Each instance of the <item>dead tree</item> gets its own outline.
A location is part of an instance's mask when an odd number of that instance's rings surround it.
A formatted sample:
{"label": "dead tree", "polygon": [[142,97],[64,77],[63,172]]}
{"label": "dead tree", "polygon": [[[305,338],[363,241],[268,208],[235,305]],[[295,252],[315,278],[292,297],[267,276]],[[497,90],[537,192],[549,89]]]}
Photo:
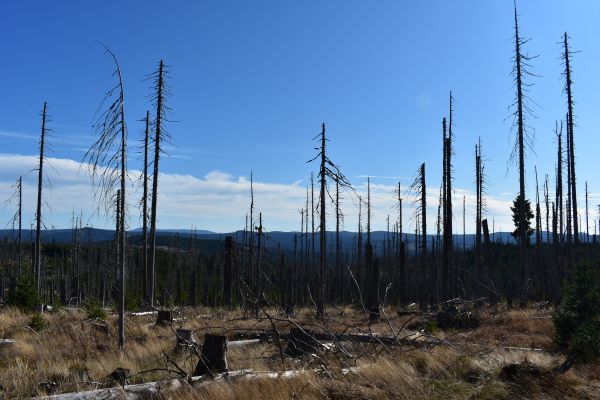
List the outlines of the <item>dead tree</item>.
{"label": "dead tree", "polygon": [[108,213],[113,203],[114,194],[117,189],[118,197],[122,208],[117,225],[119,229],[119,248],[118,255],[119,277],[119,334],[118,343],[120,351],[124,351],[125,333],[125,279],[126,261],[125,257],[126,185],[126,151],[127,131],[125,119],[123,80],[120,67],[115,55],[105,46],[106,53],[110,55],[115,65],[115,71],[113,75],[117,77],[117,84],[107,91],[93,123],[93,129],[98,136],[97,140],[85,154],[84,159],[90,170],[96,198],[100,207],[104,205]]}
{"label": "dead tree", "polygon": [[339,177],[336,177],[335,181],[336,185],[335,199],[336,229],[335,255],[336,259],[335,265],[336,267],[336,275],[338,283],[337,289],[339,296],[343,294],[342,284],[343,280],[343,275],[341,265],[341,253],[340,220],[343,216],[341,211],[340,202],[341,201],[340,190]]}
{"label": "dead tree", "polygon": [[[308,161],[308,163],[320,158],[319,178],[320,190],[319,198],[320,206],[319,218],[320,217],[319,269],[316,292],[317,292],[316,313],[318,317],[325,317],[325,291],[326,285],[325,278],[326,256],[326,208],[327,180],[328,178],[336,181],[341,185],[345,187],[350,187],[350,183],[335,164],[327,157],[326,148],[326,136],[325,125],[323,122],[321,132],[313,139],[318,139],[320,143],[319,152],[316,157]],[[313,229],[313,239],[314,237],[314,227]],[[312,174],[311,176],[311,184],[312,182]]]}
{"label": "dead tree", "polygon": [[482,193],[481,186],[482,179],[481,178],[482,172],[481,163],[480,144],[475,145],[475,157],[476,179],[476,224],[475,247],[475,263],[477,274],[479,274],[482,268],[482,250],[481,252],[482,244],[482,231],[481,194]]}
{"label": "dead tree", "polygon": [[402,304],[406,301],[406,267],[405,263],[406,259],[405,254],[405,243],[402,238],[403,236],[403,225],[402,221],[403,215],[401,184],[402,183],[398,182],[398,186],[396,190],[398,205],[397,203],[398,211],[398,215],[397,230],[398,234],[397,245],[398,247],[397,252],[399,275],[399,299]]}
{"label": "dead tree", "polygon": [[23,273],[22,240],[22,176],[20,176],[10,188],[12,195],[6,200],[6,205],[16,202],[17,204],[17,209],[8,223],[12,223],[13,229],[16,222],[18,227],[17,240],[17,266],[16,271],[12,271],[11,277],[12,279],[21,278]]}
{"label": "dead tree", "polygon": [[537,169],[537,166],[535,166],[536,188],[536,210],[535,214],[536,224],[536,247],[538,250],[541,245],[542,237],[541,228],[542,230],[541,215],[540,204],[539,189]]}
{"label": "dead tree", "polygon": [[260,307],[260,303],[262,299],[262,289],[261,285],[262,265],[263,238],[263,233],[262,212],[259,212],[259,224],[256,228],[257,232],[257,251],[256,270],[254,286],[256,300],[254,303],[254,317],[257,318],[259,314]]}
{"label": "dead tree", "polygon": [[47,104],[45,101],[43,105],[41,132],[39,144],[39,160],[37,169],[38,173],[38,189],[37,196],[36,219],[36,231],[34,279],[36,285],[36,289],[39,295],[41,292],[41,282],[42,278],[41,274],[42,270],[42,256],[41,249],[42,245],[41,237],[42,215],[42,201],[43,179],[43,168],[45,157],[45,143],[47,132],[46,124],[47,122]]}
{"label": "dead tree", "polygon": [[549,179],[548,174],[545,174],[544,189],[544,199],[546,214],[546,242],[550,244],[550,224],[549,226],[550,218],[550,214],[549,193]]}
{"label": "dead tree", "polygon": [[367,244],[371,244],[371,198],[370,181],[370,177],[367,177]]}
{"label": "dead tree", "polygon": [[151,218],[150,223],[148,266],[149,272],[149,292],[148,297],[150,301],[150,306],[154,305],[155,281],[155,267],[157,210],[159,167],[159,162],[162,151],[161,146],[162,142],[169,139],[169,135],[162,124],[166,121],[166,115],[169,110],[166,104],[166,99],[170,93],[166,81],[168,74],[167,68],[165,66],[163,60],[160,60],[158,68],[151,76],[153,83],[152,89],[154,93],[153,102],[156,109],[155,118],[153,122],[154,132],[154,154],[152,184]]}
{"label": "dead tree", "polygon": [[569,151],[570,173],[570,182],[571,198],[570,202],[572,207],[573,225],[573,230],[574,240],[576,244],[579,243],[579,234],[577,212],[577,201],[575,163],[574,146],[574,120],[573,109],[572,86],[572,69],[570,63],[570,56],[574,53],[569,49],[568,40],[568,35],[566,31],[564,34],[564,52],[562,55],[562,59],[564,63],[564,69],[563,76],[565,80],[564,85],[564,90],[567,95],[567,106],[568,110],[567,117],[567,131]]}
{"label": "dead tree", "polygon": [[148,148],[149,142],[150,114],[147,110],[145,120],[145,126],[143,146],[143,160],[142,185],[143,189],[142,200],[142,250],[143,292],[145,303],[151,307],[153,303],[149,289],[152,284],[150,273],[148,266]]}
{"label": "dead tree", "polygon": [[[421,224],[420,241],[421,239],[420,254],[420,264],[421,270],[419,275],[420,277],[419,293],[421,308],[425,308],[426,291],[425,286],[427,274],[427,246],[426,193],[425,166],[425,162],[420,167],[417,176],[410,187],[411,191],[415,196],[414,202],[417,206],[416,215]],[[431,303],[433,304],[434,293],[430,293],[431,297]],[[418,232],[418,227],[419,223],[417,221],[415,228]]]}
{"label": "dead tree", "polygon": [[563,208],[563,176],[562,169],[563,163],[562,134],[562,121],[561,119],[560,131],[558,128],[558,122],[556,122],[555,132],[557,139],[557,153],[556,176],[556,189],[555,200],[557,209],[558,223],[558,240],[562,243],[564,239],[564,222],[563,215],[564,217]]}
{"label": "dead tree", "polygon": [[444,118],[442,122],[443,138],[443,150],[444,154],[443,161],[443,196],[442,200],[443,212],[443,231],[442,272],[442,296],[445,301],[449,296],[450,291],[449,278],[449,270],[451,263],[453,241],[452,238],[452,203],[451,194],[452,190],[451,167],[452,145],[452,94],[450,91],[450,123],[448,127],[448,135],[446,135],[446,119]]}
{"label": "dead tree", "polygon": [[570,245],[572,242],[572,215],[571,202],[572,196],[571,187],[571,160],[570,153],[571,149],[569,137],[570,137],[569,130],[569,124],[567,120],[566,126],[567,132],[566,148],[566,152],[567,176],[567,195],[565,207],[566,211],[566,231],[567,243]]}
{"label": "dead tree", "polygon": [[588,187],[588,183],[586,180],[585,185],[585,208],[586,228],[586,243],[589,243],[589,223],[588,204],[589,198]]}
{"label": "dead tree", "polygon": [[229,308],[231,307],[232,303],[232,270],[233,262],[234,246],[233,237],[227,236],[225,239],[225,245],[223,278],[224,286],[223,291],[224,305]]}
{"label": "dead tree", "polygon": [[528,297],[527,290],[528,271],[527,262],[527,242],[525,196],[525,147],[526,143],[531,145],[531,140],[528,135],[528,131],[526,121],[526,114],[531,114],[531,110],[528,106],[527,87],[531,85],[524,82],[524,77],[533,75],[526,69],[531,65],[529,63],[533,57],[523,53],[522,46],[528,41],[521,38],[519,31],[516,5],[515,3],[514,16],[514,25],[515,33],[514,37],[515,49],[513,74],[516,91],[516,98],[513,104],[515,108],[513,114],[514,120],[517,130],[517,138],[512,155],[513,158],[517,152],[519,172],[519,213],[520,217],[519,226],[519,262],[522,288],[521,293],[521,302],[524,303]]}

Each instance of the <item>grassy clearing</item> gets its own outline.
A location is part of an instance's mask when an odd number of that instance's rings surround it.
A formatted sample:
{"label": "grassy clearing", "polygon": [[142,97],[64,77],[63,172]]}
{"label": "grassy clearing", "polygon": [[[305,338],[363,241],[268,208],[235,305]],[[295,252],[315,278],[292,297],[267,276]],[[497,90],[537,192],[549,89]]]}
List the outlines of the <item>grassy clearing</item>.
{"label": "grassy clearing", "polygon": [[[434,335],[446,343],[424,349],[407,346],[384,347],[361,343],[343,343],[344,349],[352,358],[337,351],[319,357],[287,358],[281,363],[277,347],[273,342],[244,347],[232,347],[229,352],[229,370],[252,369],[256,371],[278,371],[296,369],[318,370],[287,379],[265,379],[226,381],[194,387],[188,386],[168,396],[174,399],[279,399],[283,398],[386,399],[525,399],[552,398],[575,399],[600,397],[600,364],[577,365],[565,375],[556,375],[550,369],[562,361],[552,342],[553,331],[550,310],[480,310],[482,324],[477,329],[464,331],[435,330]],[[128,317],[126,352],[122,355],[116,349],[116,317],[110,314],[106,321],[108,332],[87,319],[85,310],[61,310],[43,315],[45,326],[37,332],[28,327],[32,317],[14,309],[0,310],[0,338],[13,338],[17,343],[0,348],[0,383],[4,388],[0,398],[20,398],[45,394],[42,382],[56,382],[61,393],[86,390],[115,385],[106,377],[119,366],[132,372],[131,383],[152,381],[176,377],[164,354],[188,372],[192,372],[198,360],[194,353],[175,351],[175,336],[171,328],[154,325],[154,316]],[[200,342],[204,333],[223,333],[233,338],[240,333],[270,331],[270,320],[243,318],[241,313],[198,308],[181,310],[174,326],[194,330]],[[424,317],[399,316],[389,308],[386,313],[390,320],[367,326],[363,313],[348,307],[328,310],[327,330],[339,332],[373,332],[381,335],[418,336],[418,330],[428,324]],[[515,377],[507,377],[501,370],[506,364],[529,362],[537,368],[535,373],[520,373]],[[313,318],[312,310],[301,310],[293,322],[305,327],[316,328],[323,324]],[[282,318],[273,322],[283,333],[290,329],[291,322]],[[356,368],[343,375],[343,368]],[[165,369],[141,373],[153,369]]]}

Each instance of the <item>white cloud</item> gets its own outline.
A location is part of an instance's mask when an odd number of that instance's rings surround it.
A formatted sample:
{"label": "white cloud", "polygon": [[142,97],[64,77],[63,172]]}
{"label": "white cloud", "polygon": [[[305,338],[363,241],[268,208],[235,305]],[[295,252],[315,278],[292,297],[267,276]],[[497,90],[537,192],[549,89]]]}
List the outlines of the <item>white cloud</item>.
{"label": "white cloud", "polygon": [[[244,176],[237,177],[222,171],[212,171],[201,178],[184,174],[159,174],[159,228],[187,228],[193,226],[198,228],[224,232],[242,228],[250,201],[250,179]],[[77,161],[67,159],[49,158],[45,169],[52,184],[53,189],[45,189],[44,198],[53,210],[43,211],[48,226],[70,227],[71,214],[82,212],[85,220],[97,227],[113,227],[112,219],[103,215],[90,218],[96,208],[90,177]],[[300,225],[300,209],[305,207],[306,197],[306,182],[275,183],[262,181],[255,176],[254,185],[256,213],[263,212],[263,221],[267,230],[298,230]],[[24,175],[24,223],[27,227],[33,219],[37,189],[37,172],[32,171],[37,162],[36,156],[11,154],[0,154],[0,190],[7,199],[10,195],[9,189],[19,175]],[[384,230],[388,213],[392,224],[396,221],[398,213],[397,208],[396,184],[372,182],[372,230]],[[474,231],[475,195],[471,190],[456,188],[453,195],[454,215],[454,233],[462,233],[462,201],[465,196],[467,232]],[[490,221],[495,217],[495,229],[510,230],[512,226],[510,215],[510,197],[486,195],[487,208],[486,215]],[[129,228],[140,226],[139,205],[141,190],[135,186],[140,171],[130,171],[128,190]],[[357,226],[358,211],[355,193],[345,192],[343,196],[344,229],[355,231]],[[427,192],[428,233],[434,233],[439,196],[439,188],[430,188]],[[403,224],[405,233],[414,231],[414,207],[411,203],[411,198],[404,193]],[[0,219],[5,225],[14,212],[14,204],[0,210]],[[356,193],[366,199],[366,181],[356,185]],[[334,228],[333,207],[328,203],[328,227]],[[402,182],[403,192],[408,188],[407,182]],[[367,221],[363,213],[363,227]]]}

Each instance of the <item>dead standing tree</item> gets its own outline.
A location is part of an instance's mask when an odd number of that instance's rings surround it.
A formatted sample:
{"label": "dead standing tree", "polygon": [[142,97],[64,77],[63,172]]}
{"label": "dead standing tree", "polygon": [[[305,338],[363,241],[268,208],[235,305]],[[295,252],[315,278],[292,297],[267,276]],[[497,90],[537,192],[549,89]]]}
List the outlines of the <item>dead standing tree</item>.
{"label": "dead standing tree", "polygon": [[321,132],[312,139],[320,141],[320,146],[315,148],[319,152],[314,158],[308,161],[309,162],[319,159],[320,163],[318,178],[320,186],[319,201],[320,210],[319,215],[320,219],[319,268],[317,287],[316,312],[317,316],[323,318],[325,315],[325,285],[326,249],[326,196],[329,196],[332,201],[334,201],[328,192],[327,183],[328,178],[333,180],[343,187],[351,187],[350,183],[344,175],[340,172],[339,167],[330,160],[326,152],[326,143],[328,140],[326,136],[325,124],[323,122]]}
{"label": "dead standing tree", "polygon": [[43,105],[41,131],[39,145],[39,160],[37,168],[38,174],[38,187],[36,213],[36,238],[35,247],[34,270],[34,280],[38,294],[41,293],[42,268],[41,237],[42,215],[42,201],[43,179],[43,168],[45,159],[46,139],[48,132],[47,125],[47,104],[45,101]]}
{"label": "dead standing tree", "polygon": [[169,73],[167,68],[164,64],[163,60],[160,60],[158,68],[149,78],[153,83],[152,89],[154,93],[152,100],[156,110],[155,118],[153,122],[154,132],[154,153],[153,170],[152,191],[151,212],[149,242],[148,268],[149,272],[148,283],[148,299],[150,302],[150,306],[154,306],[155,280],[156,248],[157,201],[158,193],[159,163],[160,157],[164,152],[161,147],[163,141],[170,139],[168,132],[164,128],[163,123],[166,122],[166,115],[170,110],[166,104],[166,99],[170,94],[166,79]]}
{"label": "dead standing tree", "polygon": [[[425,162],[420,167],[417,175],[410,187],[410,191],[414,194],[415,198],[413,203],[417,205],[416,218],[421,224],[421,228],[420,237],[421,241],[420,252],[420,264],[421,270],[419,276],[419,298],[421,309],[425,309],[427,273],[427,231],[426,208],[426,191],[425,168]],[[430,293],[431,297],[431,303],[433,304],[435,295],[434,293]],[[418,222],[417,223],[416,229],[418,229]]]}
{"label": "dead standing tree", "polygon": [[563,41],[564,47],[564,51],[561,57],[564,63],[564,70],[563,74],[564,80],[564,90],[567,96],[567,105],[568,109],[567,118],[567,143],[569,151],[569,171],[570,189],[571,195],[570,202],[572,209],[571,213],[573,221],[573,231],[575,244],[579,244],[579,233],[577,205],[576,182],[575,166],[574,143],[574,136],[573,132],[574,128],[573,102],[572,93],[572,70],[570,62],[570,57],[574,52],[571,51],[568,44],[568,35],[565,31]]}
{"label": "dead standing tree", "polygon": [[142,277],[143,275],[142,284],[143,296],[145,303],[151,306],[152,302],[149,295],[150,294],[148,289],[151,284],[148,266],[148,151],[149,139],[150,117],[149,111],[146,111],[143,147],[143,159],[142,186],[143,191],[141,203],[142,207]]}
{"label": "dead standing tree", "polygon": [[529,134],[530,127],[526,124],[526,115],[532,115],[532,111],[528,104],[529,97],[527,96],[528,88],[532,84],[527,84],[524,79],[527,76],[534,76],[527,69],[531,66],[529,62],[535,57],[524,54],[522,48],[528,41],[520,36],[518,24],[518,18],[516,5],[515,3],[514,14],[514,25],[515,33],[514,38],[515,50],[515,54],[513,58],[514,63],[512,72],[514,79],[514,83],[516,90],[516,97],[514,103],[510,106],[515,109],[512,114],[513,118],[513,129],[516,125],[517,133],[517,137],[511,158],[518,157],[519,177],[519,215],[520,219],[519,224],[519,262],[521,282],[521,304],[527,300],[528,295],[527,291],[529,275],[527,259],[527,251],[528,241],[526,228],[525,185],[525,148],[526,144],[532,147],[532,138]]}
{"label": "dead standing tree", "polygon": [[93,121],[92,130],[99,137],[85,154],[84,159],[91,173],[95,196],[98,203],[98,211],[102,206],[109,213],[115,203],[115,192],[118,193],[117,200],[119,207],[116,225],[119,231],[117,235],[119,243],[118,250],[119,286],[119,303],[118,344],[120,351],[124,351],[125,333],[125,281],[126,261],[125,257],[126,183],[127,176],[126,163],[126,151],[127,131],[125,119],[124,98],[124,86],[120,67],[116,57],[108,48],[104,46],[106,53],[110,55],[115,66],[115,70],[113,74],[117,80],[117,84],[107,91],[103,100]]}
{"label": "dead standing tree", "polygon": [[6,200],[6,205],[10,204],[16,201],[17,205],[17,209],[8,223],[13,225],[13,230],[16,223],[18,227],[17,240],[17,259],[18,257],[16,271],[12,271],[11,279],[21,278],[23,272],[22,241],[22,176],[12,185],[10,189],[12,193],[10,197]]}
{"label": "dead standing tree", "polygon": [[453,223],[452,200],[452,153],[453,155],[452,140],[453,112],[453,99],[452,92],[450,92],[449,102],[450,106],[449,115],[448,133],[446,136],[446,119],[444,118],[442,122],[443,128],[443,193],[442,199],[443,213],[443,254],[442,277],[442,296],[445,301],[449,297],[450,287],[449,271],[452,267],[453,240],[452,221]]}

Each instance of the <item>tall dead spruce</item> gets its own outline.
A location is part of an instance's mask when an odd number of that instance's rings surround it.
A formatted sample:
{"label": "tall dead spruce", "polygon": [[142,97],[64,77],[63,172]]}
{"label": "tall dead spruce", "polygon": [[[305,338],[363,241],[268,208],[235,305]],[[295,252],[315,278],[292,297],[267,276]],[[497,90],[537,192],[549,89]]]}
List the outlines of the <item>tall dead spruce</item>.
{"label": "tall dead spruce", "polygon": [[147,110],[145,120],[145,126],[143,144],[143,160],[142,183],[142,189],[143,191],[141,203],[142,209],[142,269],[142,287],[144,300],[148,305],[152,304],[150,296],[150,291],[147,289],[151,286],[150,273],[148,266],[148,152],[149,142],[150,114]]}
{"label": "tall dead spruce", "polygon": [[118,232],[118,237],[119,301],[118,345],[120,350],[124,351],[125,333],[125,281],[126,261],[125,257],[126,185],[127,174],[126,169],[126,153],[127,129],[125,120],[124,93],[123,81],[120,67],[116,57],[106,46],[105,51],[112,59],[116,68],[113,74],[116,78],[117,84],[107,91],[93,122],[92,129],[94,133],[98,137],[96,141],[85,154],[84,161],[90,169],[96,199],[98,203],[98,210],[104,206],[107,213],[118,203],[119,207],[116,225]]}
{"label": "tall dead spruce", "polygon": [[514,36],[515,52],[513,59],[514,64],[512,72],[516,91],[515,102],[510,106],[514,108],[513,115],[513,125],[517,130],[517,137],[511,158],[518,157],[519,179],[519,215],[520,219],[519,224],[519,262],[521,282],[521,290],[520,295],[522,304],[526,301],[528,295],[527,291],[529,275],[527,260],[527,237],[525,203],[525,145],[532,146],[532,139],[529,133],[530,128],[526,122],[527,115],[533,116],[531,109],[528,105],[528,87],[532,84],[527,84],[524,79],[527,76],[533,76],[527,69],[531,66],[529,62],[535,58],[523,53],[523,47],[528,41],[521,37],[519,31],[517,9],[515,3],[514,14],[514,26],[515,32]]}
{"label": "tall dead spruce", "polygon": [[564,70],[563,74],[564,80],[564,90],[567,96],[567,141],[569,162],[570,200],[573,229],[574,240],[576,244],[579,243],[579,231],[577,205],[576,175],[575,170],[574,139],[574,121],[573,108],[572,85],[572,70],[570,62],[571,55],[573,54],[569,47],[568,41],[569,37],[566,31],[563,38],[564,51],[561,57],[564,63]]}
{"label": "tall dead spruce", "polygon": [[38,294],[41,294],[42,268],[42,256],[41,249],[42,245],[41,236],[41,227],[43,223],[42,216],[42,201],[43,179],[44,175],[43,168],[45,159],[46,141],[48,130],[46,125],[47,123],[47,102],[43,103],[41,131],[39,145],[39,159],[37,168],[38,174],[38,189],[37,193],[36,220],[36,235],[35,248],[34,271],[34,280]]}
{"label": "tall dead spruce", "polygon": [[150,77],[153,84],[152,89],[154,93],[153,101],[156,111],[155,118],[153,122],[154,132],[154,154],[152,184],[152,192],[149,243],[148,266],[148,298],[150,307],[154,305],[155,288],[156,252],[156,234],[159,166],[160,157],[163,152],[161,146],[164,141],[170,139],[168,132],[164,128],[163,123],[166,122],[166,113],[171,110],[166,106],[166,99],[170,94],[166,79],[168,75],[168,70],[161,59],[158,68]]}
{"label": "tall dead spruce", "polygon": [[313,140],[318,140],[320,146],[315,148],[319,153],[313,158],[307,162],[311,162],[320,159],[319,173],[318,176],[320,185],[319,202],[320,210],[319,215],[320,219],[319,256],[319,269],[317,285],[316,313],[318,317],[324,317],[325,313],[325,293],[326,245],[326,196],[332,198],[328,191],[327,178],[331,179],[337,182],[340,187],[351,187],[350,183],[344,175],[340,171],[338,166],[329,159],[326,152],[326,144],[328,140],[326,136],[325,124],[323,122],[321,132],[315,136]]}

